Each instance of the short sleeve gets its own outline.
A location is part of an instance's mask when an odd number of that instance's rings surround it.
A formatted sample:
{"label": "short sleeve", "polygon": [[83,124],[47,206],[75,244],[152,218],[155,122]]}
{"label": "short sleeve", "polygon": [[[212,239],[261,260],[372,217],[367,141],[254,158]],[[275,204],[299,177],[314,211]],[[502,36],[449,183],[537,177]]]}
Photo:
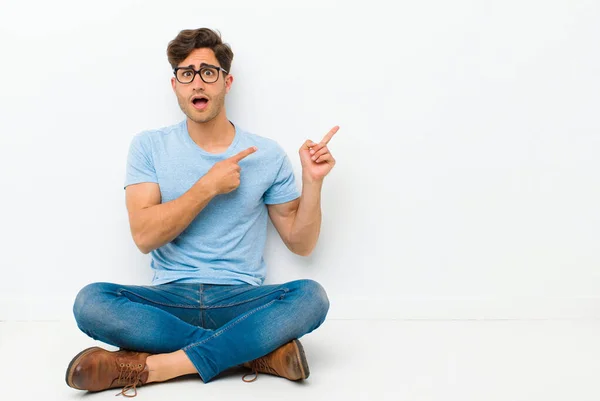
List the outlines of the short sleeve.
{"label": "short sleeve", "polygon": [[138,135],[134,136],[131,142],[127,159],[126,174],[124,187],[134,184],[145,182],[151,182],[158,183],[156,173],[153,162],[150,145],[145,142],[150,138],[139,133]]}
{"label": "short sleeve", "polygon": [[264,204],[276,204],[285,203],[298,198],[300,194],[296,186],[295,179],[291,163],[287,155],[283,153],[281,164],[273,184],[266,190],[264,197]]}

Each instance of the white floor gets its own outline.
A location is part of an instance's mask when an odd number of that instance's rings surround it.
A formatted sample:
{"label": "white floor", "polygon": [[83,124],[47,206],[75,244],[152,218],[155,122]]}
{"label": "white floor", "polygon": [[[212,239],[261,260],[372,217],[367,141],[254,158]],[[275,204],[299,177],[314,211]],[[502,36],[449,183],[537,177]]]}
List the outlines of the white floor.
{"label": "white floor", "polygon": [[[301,384],[262,374],[254,383],[242,383],[240,371],[231,371],[206,384],[192,376],[170,382],[148,385],[139,389],[137,400],[286,400],[395,400],[491,401],[496,400],[585,401],[600,401],[600,320],[482,321],[436,321],[328,320],[321,328],[302,339],[309,361],[312,376]],[[64,380],[66,366],[73,356],[84,347],[99,344],[79,332],[73,322],[1,322],[0,330],[0,400],[114,400],[115,389],[93,394],[70,389]]]}

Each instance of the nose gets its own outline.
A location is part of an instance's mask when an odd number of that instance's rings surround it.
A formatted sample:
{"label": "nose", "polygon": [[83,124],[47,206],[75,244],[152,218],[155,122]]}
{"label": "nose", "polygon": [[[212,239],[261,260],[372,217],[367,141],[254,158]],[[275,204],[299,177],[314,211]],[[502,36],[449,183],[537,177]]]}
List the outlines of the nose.
{"label": "nose", "polygon": [[196,89],[204,91],[206,83],[202,80],[199,74],[195,74],[193,80],[189,85],[191,85],[196,91]]}

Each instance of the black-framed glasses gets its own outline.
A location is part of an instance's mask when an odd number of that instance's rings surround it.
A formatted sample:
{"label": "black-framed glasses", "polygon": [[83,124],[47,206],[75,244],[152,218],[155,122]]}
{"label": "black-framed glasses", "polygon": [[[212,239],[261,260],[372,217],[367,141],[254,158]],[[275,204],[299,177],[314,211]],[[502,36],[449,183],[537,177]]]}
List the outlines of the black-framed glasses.
{"label": "black-framed glasses", "polygon": [[178,82],[184,84],[188,84],[192,82],[197,74],[199,75],[202,80],[206,83],[213,83],[217,81],[219,77],[219,72],[222,71],[225,75],[229,72],[221,67],[202,63],[199,70],[194,70],[194,68],[190,66],[186,67],[178,67],[173,70],[175,76]]}

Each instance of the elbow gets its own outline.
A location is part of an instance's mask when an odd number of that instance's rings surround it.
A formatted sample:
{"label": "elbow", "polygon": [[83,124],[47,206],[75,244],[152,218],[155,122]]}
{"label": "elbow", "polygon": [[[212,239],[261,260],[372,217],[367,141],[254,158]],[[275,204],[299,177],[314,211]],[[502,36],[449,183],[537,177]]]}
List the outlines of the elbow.
{"label": "elbow", "polygon": [[289,250],[293,253],[300,256],[306,257],[310,256],[315,248],[317,243],[318,237],[314,238],[300,237],[302,238],[296,237],[288,236],[284,242]]}
{"label": "elbow", "polygon": [[313,251],[315,246],[313,245],[311,246],[288,246],[289,249],[295,254],[300,256],[307,257],[311,255]]}
{"label": "elbow", "polygon": [[138,246],[138,249],[144,254],[149,254],[151,251],[151,249],[147,248],[143,248]]}
{"label": "elbow", "polygon": [[151,252],[152,248],[146,244],[146,243],[143,237],[139,234],[135,235],[134,233],[133,238],[134,242],[137,247],[143,254],[147,254]]}

